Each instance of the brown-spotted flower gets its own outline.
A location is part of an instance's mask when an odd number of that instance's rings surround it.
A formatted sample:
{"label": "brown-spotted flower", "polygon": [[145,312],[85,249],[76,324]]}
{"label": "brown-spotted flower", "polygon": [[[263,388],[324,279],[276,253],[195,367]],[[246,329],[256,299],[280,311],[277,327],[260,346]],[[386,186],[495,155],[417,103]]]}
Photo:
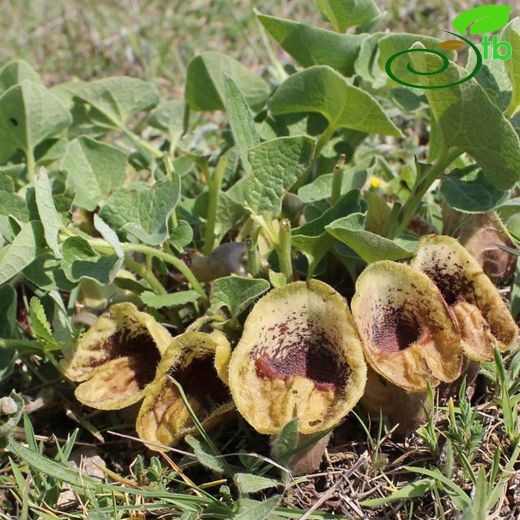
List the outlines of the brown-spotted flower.
{"label": "brown-spotted flower", "polygon": [[426,392],[428,382],[434,387],[442,381],[452,381],[458,377],[461,367],[460,338],[457,325],[453,319],[438,289],[428,277],[406,265],[390,261],[381,261],[369,265],[359,277],[356,284],[356,291],[351,304],[353,316],[363,345],[365,356],[371,367],[388,381],[409,392]]}
{"label": "brown-spotted flower", "polygon": [[201,332],[187,332],[174,338],[160,362],[154,380],[145,390],[145,395],[136,423],[136,429],[140,438],[148,442],[149,449],[160,450],[162,445],[173,446],[187,435],[197,432],[190,413],[174,380],[182,387],[190,407],[205,428],[209,428],[221,421],[223,416],[235,409],[227,386],[229,360],[231,353],[230,345],[224,335],[218,332],[208,334]]}
{"label": "brown-spotted flower", "polygon": [[461,335],[461,344],[463,352],[469,359],[479,361],[493,359],[493,346],[495,345],[501,350],[507,350],[514,345],[518,336],[518,328],[506,304],[489,278],[483,271],[476,259],[454,238],[440,235],[430,235],[421,239],[415,255],[411,262],[411,266],[418,271],[425,273],[435,284],[458,321]]}
{"label": "brown-spotted flower", "polygon": [[150,315],[140,311],[131,303],[112,304],[108,312],[101,315],[74,347],[66,353],[61,365],[64,375],[73,381],[81,382],[74,392],[79,401],[91,407],[104,410],[122,409],[137,402],[142,398],[144,389],[154,378],[156,368],[162,354],[173,339],[168,331]]}
{"label": "brown-spotted flower", "polygon": [[366,377],[366,368],[359,339],[349,310],[343,297],[327,284],[316,280],[297,282],[273,290],[258,301],[246,319],[242,336],[232,355],[229,370],[229,383],[233,398],[239,412],[259,433],[276,434],[293,418],[299,418],[299,431],[303,434],[315,433],[332,427],[339,423],[358,401],[363,393]]}

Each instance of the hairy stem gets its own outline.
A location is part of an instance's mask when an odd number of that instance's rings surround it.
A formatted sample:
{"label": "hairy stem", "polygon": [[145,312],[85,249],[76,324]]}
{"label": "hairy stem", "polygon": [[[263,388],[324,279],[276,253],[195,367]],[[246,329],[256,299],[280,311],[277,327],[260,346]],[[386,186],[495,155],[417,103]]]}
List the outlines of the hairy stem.
{"label": "hairy stem", "polygon": [[[127,253],[138,252],[148,256],[156,257],[173,266],[184,276],[193,289],[197,291],[201,296],[205,304],[209,301],[204,289],[188,266],[180,259],[166,252],[143,244],[124,243],[122,245],[123,251]],[[92,247],[97,251],[103,254],[113,254],[113,248],[105,241],[101,239],[92,238],[87,239]]]}
{"label": "hairy stem", "polygon": [[293,281],[293,273],[291,249],[291,230],[290,223],[287,219],[283,219],[280,223],[279,239],[277,247],[276,247],[279,259],[281,272],[285,274],[287,282]]}
{"label": "hairy stem", "polygon": [[29,183],[33,183],[35,179],[35,162],[33,152],[32,150],[28,150],[26,153],[26,160],[27,174]]}
{"label": "hairy stem", "polygon": [[38,341],[32,340],[7,339],[0,338],[0,349],[20,349],[41,350],[43,346]]}
{"label": "hairy stem", "polygon": [[341,195],[341,191],[344,169],[346,158],[345,154],[341,154],[339,158],[334,167],[330,202],[330,206],[334,207]]}
{"label": "hairy stem", "polygon": [[205,237],[203,251],[204,255],[209,255],[214,248],[215,238],[215,230],[218,206],[218,199],[226,167],[227,161],[225,157],[221,157],[216,167],[213,179],[208,176],[207,180],[209,192],[208,210],[206,222]]}
{"label": "hairy stem", "polygon": [[125,266],[130,270],[134,272],[146,281],[154,291],[158,294],[167,294],[166,290],[161,283],[157,278],[153,272],[146,266],[134,260],[129,256],[125,256]]}
{"label": "hairy stem", "polygon": [[457,149],[450,149],[443,147],[440,152],[438,159],[431,167],[427,174],[420,180],[415,185],[408,199],[404,204],[401,209],[389,223],[387,234],[388,238],[394,238],[407,229],[409,224],[415,215],[421,203],[424,196],[430,188],[434,181],[437,180],[446,169],[462,152]]}
{"label": "hairy stem", "polygon": [[246,241],[247,255],[248,271],[253,277],[257,275],[259,271],[259,267],[256,246],[256,241],[249,237]]}

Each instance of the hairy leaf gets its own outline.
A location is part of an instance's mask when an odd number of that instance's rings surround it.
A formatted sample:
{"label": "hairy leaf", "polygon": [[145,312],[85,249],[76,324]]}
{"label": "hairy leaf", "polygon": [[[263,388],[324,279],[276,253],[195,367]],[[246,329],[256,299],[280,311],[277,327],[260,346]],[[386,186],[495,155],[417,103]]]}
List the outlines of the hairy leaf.
{"label": "hairy leaf", "polygon": [[217,279],[213,282],[212,297],[212,309],[215,311],[224,306],[228,308],[232,317],[237,316],[265,292],[269,290],[270,284],[265,280],[232,275],[227,277]]}
{"label": "hairy leaf", "polygon": [[194,111],[204,111],[223,110],[225,96],[224,75],[231,77],[244,96],[250,107],[254,110],[259,110],[263,105],[269,93],[269,87],[264,80],[234,59],[224,54],[212,51],[203,53],[192,60],[188,67],[185,92],[185,99]]}
{"label": "hairy leaf", "polygon": [[43,167],[38,173],[35,180],[35,195],[36,203],[41,222],[43,226],[44,234],[47,244],[57,258],[61,258],[61,253],[58,242],[58,234],[63,225],[59,214],[55,207],[51,184],[46,170]]}
{"label": "hairy leaf", "polygon": [[327,65],[346,76],[352,76],[354,72],[354,63],[357,58],[362,41],[366,38],[366,35],[350,35],[340,34],[324,29],[313,27],[309,25],[271,16],[258,14],[259,20],[272,37],[300,64],[305,67],[316,65]]}
{"label": "hairy leaf", "polygon": [[70,113],[54,95],[39,83],[25,79],[4,92],[0,97],[0,139],[2,143],[0,158],[4,160],[10,157],[16,150],[20,150],[27,154],[32,154],[36,146],[47,138],[54,136],[69,125],[72,120]]}
{"label": "hairy leaf", "polygon": [[121,149],[87,137],[81,137],[70,142],[61,161],[60,167],[67,172],[69,181],[75,192],[74,204],[87,210],[92,211],[102,202],[106,200],[112,192],[121,187],[125,179],[126,155]]}
{"label": "hairy leaf", "polygon": [[305,174],[310,165],[314,150],[314,140],[305,136],[297,136],[295,137],[283,137],[264,142],[252,149],[249,154],[249,159],[252,169],[252,173],[246,182],[246,201],[251,210],[256,213],[271,212],[275,217],[280,214],[283,195]]}
{"label": "hairy leaf", "polygon": [[362,25],[374,20],[381,16],[381,12],[373,0],[317,0],[316,3],[318,8],[334,27],[339,32],[344,32],[350,27]]}
{"label": "hairy leaf", "polygon": [[129,232],[143,242],[153,245],[158,245],[166,239],[168,234],[168,219],[176,207],[180,196],[180,180],[175,175],[172,181],[160,181],[150,188],[138,191],[134,189],[122,189],[114,193],[101,208],[100,215],[108,225],[118,232]]}
{"label": "hairy leaf", "polygon": [[284,114],[304,112],[317,112],[324,116],[332,128],[348,128],[369,133],[380,133],[386,135],[400,136],[401,132],[387,116],[377,101],[369,93],[351,85],[338,73],[328,66],[313,66],[288,78],[276,91],[270,101],[269,108],[273,114]]}
{"label": "hairy leaf", "polygon": [[[471,79],[458,85],[441,89],[435,88],[425,90],[434,117],[439,126],[448,147],[456,147],[472,156],[496,186],[502,189],[510,189],[520,178],[520,141],[512,126],[492,102],[475,79]],[[433,87],[458,81],[468,73],[451,62],[448,69],[440,74],[420,76],[422,84]],[[441,63],[440,58],[427,52],[414,52],[411,58],[416,69],[428,72],[439,70]],[[418,44],[414,49],[422,49]]]}
{"label": "hairy leaf", "polygon": [[367,231],[364,228],[364,215],[357,213],[337,220],[326,226],[327,231],[338,240],[348,246],[358,254],[365,262],[370,263],[381,260],[401,260],[410,257],[412,252],[397,244],[396,242]]}

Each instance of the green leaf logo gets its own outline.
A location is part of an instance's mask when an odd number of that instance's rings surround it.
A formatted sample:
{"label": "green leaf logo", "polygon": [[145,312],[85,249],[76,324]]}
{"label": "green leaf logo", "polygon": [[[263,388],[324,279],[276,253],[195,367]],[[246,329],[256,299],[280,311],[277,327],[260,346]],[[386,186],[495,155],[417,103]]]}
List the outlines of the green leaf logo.
{"label": "green leaf logo", "polygon": [[508,22],[512,7],[500,5],[488,5],[474,8],[463,12],[454,19],[453,24],[456,31],[463,34],[469,29],[469,34],[479,34],[493,32],[498,30],[505,26]]}

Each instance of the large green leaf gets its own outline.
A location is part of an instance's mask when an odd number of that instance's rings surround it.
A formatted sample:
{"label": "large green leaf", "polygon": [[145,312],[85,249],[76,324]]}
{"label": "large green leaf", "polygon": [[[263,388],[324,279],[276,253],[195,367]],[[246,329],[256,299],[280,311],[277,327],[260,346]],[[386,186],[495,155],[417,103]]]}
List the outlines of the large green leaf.
{"label": "large green leaf", "polygon": [[[449,59],[453,59],[456,53],[449,51],[437,47],[441,40],[430,36],[405,33],[396,33],[380,32],[372,34],[362,41],[358,58],[355,64],[355,72],[377,89],[387,85],[401,87],[403,86],[390,79],[385,69],[386,62],[395,54],[407,50],[416,42],[422,43],[426,48],[434,49],[444,55]],[[392,69],[398,78],[405,78],[409,73],[407,68],[410,64],[409,55],[401,55],[392,65]]]}
{"label": "large green leaf", "polygon": [[226,75],[225,78],[225,105],[234,141],[237,147],[242,165],[247,173],[251,171],[248,159],[248,154],[249,150],[258,144],[260,140],[252,114],[246,101],[240,90],[232,78]]}
{"label": "large green leaf", "polygon": [[43,228],[46,242],[49,247],[57,258],[61,258],[61,253],[58,242],[58,235],[60,230],[63,226],[61,218],[55,206],[54,201],[51,184],[46,171],[43,167],[36,176],[34,185],[35,191],[35,198],[38,211]]}
{"label": "large green leaf", "polygon": [[269,108],[273,114],[284,114],[304,112],[317,112],[324,116],[332,128],[348,128],[369,133],[378,133],[388,135],[400,136],[401,132],[385,113],[377,101],[369,94],[360,89],[349,84],[345,78],[328,66],[313,66],[288,78],[276,91],[270,101]]}
{"label": "large green leaf", "polygon": [[144,304],[152,308],[172,308],[184,306],[189,303],[195,303],[201,296],[197,291],[191,290],[186,290],[167,294],[157,294],[147,291],[140,294],[140,297]]}
{"label": "large green leaf", "polygon": [[74,204],[87,210],[92,211],[101,203],[106,200],[111,193],[121,187],[125,179],[126,155],[121,149],[87,137],[81,137],[70,142],[59,166],[68,173],[68,180],[75,192]]}
{"label": "large green leaf", "polygon": [[151,112],[148,118],[148,123],[154,127],[168,132],[171,139],[177,139],[185,133],[189,117],[189,113],[186,104],[183,100],[173,99],[161,101],[157,107]]}
{"label": "large green leaf", "polygon": [[73,236],[66,239],[62,245],[63,261],[63,270],[68,279],[73,282],[77,282],[83,278],[87,278],[95,280],[103,285],[110,284],[114,279],[122,264],[122,259],[115,255],[99,255],[91,246],[87,240],[79,236]]}
{"label": "large green leaf", "polygon": [[354,64],[359,52],[360,46],[366,35],[350,35],[340,34],[324,29],[313,27],[309,25],[271,16],[259,14],[258,18],[269,33],[283,48],[289,54],[300,64],[305,67],[309,67],[313,65],[328,65],[348,77],[354,74]]}
{"label": "large green leaf", "polygon": [[137,78],[122,76],[115,76],[88,82],[72,82],[59,85],[54,90],[63,101],[67,101],[70,107],[79,102],[90,106],[89,119],[98,124],[105,127],[120,129],[124,128],[127,120],[130,115],[149,110],[156,106],[159,102],[159,94],[157,88],[151,83]]}
{"label": "large green leaf", "polygon": [[351,213],[358,212],[362,209],[359,203],[359,190],[352,190],[340,198],[334,207],[326,211],[319,217],[296,228],[292,234],[292,243],[294,247],[304,253],[308,259],[310,264],[316,265],[325,255],[333,244],[335,239],[327,232],[326,226],[336,220]]}
{"label": "large green leaf", "polygon": [[[215,233],[217,237],[221,237],[234,226],[235,226],[238,222],[246,213],[244,206],[235,201],[228,193],[220,191],[218,195],[215,229]],[[209,192],[206,190],[197,197],[194,206],[194,213],[206,220],[209,201]]]}
{"label": "large green leaf", "polygon": [[173,180],[156,183],[153,187],[140,190],[130,189],[122,189],[114,193],[101,208],[100,215],[107,224],[118,232],[129,232],[143,242],[153,245],[158,245],[166,239],[168,234],[168,219],[176,207],[180,197],[180,181],[176,175]]}
{"label": "large green leaf", "polygon": [[337,220],[326,226],[327,231],[334,237],[341,242],[345,244],[357,253],[365,262],[369,263],[381,260],[400,260],[410,257],[412,252],[397,244],[396,242],[365,230],[364,226],[365,222],[365,216],[359,213],[356,213]]}
{"label": "large green leaf", "polygon": [[[298,189],[298,197],[305,203],[311,203],[327,199],[331,197],[333,179],[334,173],[319,175],[315,180],[310,183],[305,185]],[[341,195],[353,190],[361,190],[365,183],[367,178],[367,174],[366,170],[347,167],[342,179],[341,190]]]}
{"label": "large green leaf", "polygon": [[4,65],[0,71],[0,92],[2,92],[24,80],[29,80],[41,84],[42,82],[41,78],[37,72],[24,60],[12,60]]}
{"label": "large green leaf", "polygon": [[501,36],[501,40],[508,41],[512,48],[512,56],[503,62],[512,86],[512,97],[509,111],[511,115],[520,108],[520,17],[516,17],[505,27]]}
{"label": "large green leaf", "polygon": [[466,168],[462,170],[457,170],[444,177],[441,184],[441,192],[449,205],[454,208],[460,211],[470,213],[477,213],[490,211],[496,208],[507,196],[507,191],[500,190],[491,182],[483,171],[475,168]]}
{"label": "large green leaf", "polygon": [[42,237],[41,223],[37,222],[29,222],[22,225],[20,231],[11,243],[0,251],[0,285],[6,282],[20,272],[36,258],[39,243]]}
{"label": "large green leaf", "polygon": [[316,3],[318,8],[334,27],[339,32],[345,32],[348,27],[363,25],[380,17],[381,12],[373,0],[317,0]]}
{"label": "large green leaf", "polygon": [[249,154],[249,160],[253,173],[246,179],[246,201],[250,209],[257,214],[267,212],[271,213],[275,217],[280,214],[283,195],[305,174],[309,167],[313,156],[315,141],[308,136],[298,136],[294,137],[283,137],[264,142],[252,149]]}
{"label": "large green leaf", "polygon": [[0,151],[0,161],[8,158],[17,150],[32,154],[35,147],[44,140],[55,135],[69,125],[72,120],[70,113],[55,96],[42,85],[24,78],[22,82],[11,87],[0,96],[0,141],[2,145]]}
{"label": "large green leaf", "polygon": [[223,110],[225,95],[224,76],[227,75],[232,78],[253,110],[258,110],[262,108],[269,93],[269,87],[264,80],[234,59],[227,55],[212,51],[203,53],[192,60],[188,67],[185,92],[185,99],[194,111],[204,111]]}
{"label": "large green leaf", "polygon": [[10,216],[13,217],[19,221],[26,222],[29,218],[29,214],[25,200],[20,196],[16,194],[14,184],[11,178],[6,175],[0,175],[0,215]]}
{"label": "large green leaf", "polygon": [[212,287],[211,302],[212,300],[211,309],[215,311],[224,306],[227,307],[232,317],[237,316],[270,288],[269,281],[262,279],[257,279],[233,275],[226,277],[220,278],[214,281]]}
{"label": "large green leaf", "polygon": [[[495,185],[503,189],[510,189],[520,178],[520,141],[512,126],[492,102],[474,78],[448,88],[429,88],[425,91],[433,115],[443,135],[445,144],[450,147],[456,147],[472,156]],[[466,76],[467,72],[450,62],[447,70],[439,74],[421,75],[418,80],[424,85],[431,87],[453,83]],[[443,61],[437,56],[427,52],[413,52],[411,58],[416,70],[427,72],[439,71]],[[423,48],[419,44],[413,47],[417,50]]]}

